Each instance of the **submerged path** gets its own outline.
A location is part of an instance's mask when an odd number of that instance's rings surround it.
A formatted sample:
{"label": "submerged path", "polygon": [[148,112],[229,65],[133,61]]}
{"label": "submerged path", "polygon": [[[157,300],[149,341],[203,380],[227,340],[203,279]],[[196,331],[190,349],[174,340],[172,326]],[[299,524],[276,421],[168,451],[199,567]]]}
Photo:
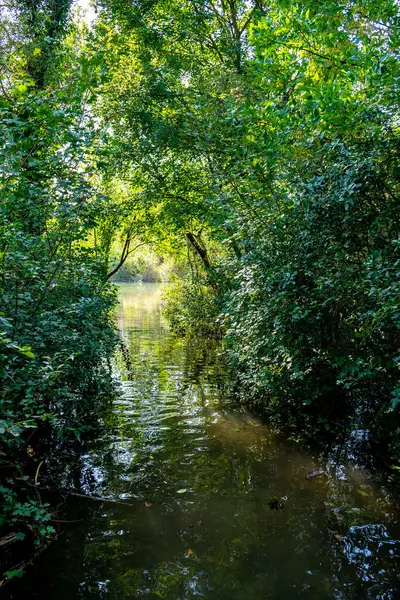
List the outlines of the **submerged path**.
{"label": "submerged path", "polygon": [[307,481],[306,474],[321,467],[317,455],[274,434],[265,424],[235,404],[230,395],[229,378],[213,344],[194,340],[181,340],[171,334],[160,316],[160,298],[158,286],[121,284],[117,318],[127,350],[116,359],[116,376],[122,380],[122,390],[106,419],[104,437],[93,444],[92,451],[81,457],[74,483],[77,492],[118,501],[106,502],[76,497],[70,499],[66,519],[78,521],[65,526],[62,536],[42,555],[24,579],[13,588],[11,598],[21,600],[108,600],[157,599],[180,600],[203,598],[207,600],[378,599],[393,600],[400,597],[400,586],[396,576],[399,566],[398,515],[386,495],[353,460],[343,463],[333,459],[324,466],[328,473]]}

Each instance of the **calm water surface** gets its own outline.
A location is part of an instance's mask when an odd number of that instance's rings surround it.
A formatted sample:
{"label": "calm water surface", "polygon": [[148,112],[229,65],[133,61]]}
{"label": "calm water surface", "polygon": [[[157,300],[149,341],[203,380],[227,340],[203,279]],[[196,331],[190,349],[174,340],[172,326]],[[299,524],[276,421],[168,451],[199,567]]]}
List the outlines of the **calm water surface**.
{"label": "calm water surface", "polygon": [[[65,519],[77,522],[65,524],[58,540],[38,559],[25,578],[6,592],[13,599],[67,600],[195,599],[220,600],[365,599],[397,600],[400,596],[398,573],[400,555],[398,513],[393,501],[353,460],[345,462],[333,458],[322,466],[329,474],[309,481],[304,477],[313,469],[322,468],[316,454],[276,435],[253,415],[236,406],[230,395],[228,377],[216,348],[208,342],[180,340],[171,334],[160,316],[160,295],[158,286],[121,284],[118,323],[127,349],[116,360],[116,376],[122,380],[122,394],[116,399],[106,421],[106,433],[65,477],[65,484],[78,492],[119,502],[70,497]],[[271,501],[283,505],[281,509],[271,508]]]}

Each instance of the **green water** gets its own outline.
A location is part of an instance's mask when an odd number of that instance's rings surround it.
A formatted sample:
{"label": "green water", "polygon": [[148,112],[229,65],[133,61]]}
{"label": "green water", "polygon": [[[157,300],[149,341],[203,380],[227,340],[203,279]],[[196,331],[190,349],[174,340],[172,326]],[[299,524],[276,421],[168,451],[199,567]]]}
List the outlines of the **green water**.
{"label": "green water", "polygon": [[[20,600],[102,600],[154,599],[182,600],[200,598],[211,600],[373,599],[394,600],[400,596],[398,579],[399,537],[398,514],[393,502],[354,460],[339,460],[335,453],[323,466],[329,474],[309,481],[304,476],[322,464],[315,453],[277,435],[253,415],[238,406],[230,392],[229,378],[214,344],[176,338],[168,330],[160,315],[160,295],[158,286],[121,284],[117,320],[127,349],[116,360],[116,378],[122,381],[122,392],[106,419],[105,433],[79,461],[74,471],[66,473],[63,485],[73,487],[76,492],[118,501],[109,502],[70,496],[63,519],[75,522],[61,524],[60,537],[36,561],[22,581],[8,587],[8,597]],[[272,496],[284,507],[278,510],[270,507]]]}

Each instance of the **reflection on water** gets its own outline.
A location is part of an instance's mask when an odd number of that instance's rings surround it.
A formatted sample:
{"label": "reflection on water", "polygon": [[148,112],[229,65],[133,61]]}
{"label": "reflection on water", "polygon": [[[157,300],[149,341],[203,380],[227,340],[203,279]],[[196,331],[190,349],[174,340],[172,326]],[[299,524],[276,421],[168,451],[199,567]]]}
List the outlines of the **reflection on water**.
{"label": "reflection on water", "polygon": [[[396,576],[399,553],[397,512],[387,497],[354,462],[341,465],[330,459],[325,474],[308,481],[305,477],[311,470],[321,468],[316,457],[294,443],[283,440],[255,417],[234,405],[230,396],[229,381],[215,345],[197,340],[183,340],[171,335],[160,315],[160,298],[158,286],[121,284],[117,318],[125,348],[114,364],[123,388],[105,421],[105,433],[65,476],[64,485],[74,485],[78,491],[119,502],[105,502],[84,498],[70,497],[66,519],[78,521],[65,526],[63,534],[38,561],[26,578],[8,590],[9,598],[51,600],[110,600],[153,599],[184,600],[200,597],[208,600],[375,599],[395,600],[400,592]],[[271,510],[271,498],[284,508]]]}

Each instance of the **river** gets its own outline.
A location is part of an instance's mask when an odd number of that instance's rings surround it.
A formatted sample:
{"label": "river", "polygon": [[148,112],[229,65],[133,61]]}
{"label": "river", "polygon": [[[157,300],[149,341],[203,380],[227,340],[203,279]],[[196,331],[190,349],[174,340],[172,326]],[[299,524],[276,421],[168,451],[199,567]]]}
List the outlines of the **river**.
{"label": "river", "polygon": [[[34,563],[20,582],[9,585],[8,596],[15,600],[112,600],[155,599],[182,600],[198,598],[209,600],[375,599],[392,600],[400,597],[398,510],[385,488],[377,484],[351,454],[344,461],[333,455],[322,463],[316,451],[281,436],[235,401],[218,347],[213,342],[181,339],[171,334],[160,313],[160,286],[149,284],[120,284],[117,319],[126,350],[115,358],[115,376],[122,386],[105,421],[101,439],[94,441],[88,452],[80,457],[73,484],[76,492],[97,498],[69,497],[59,537]],[[327,473],[310,480],[305,477],[312,469],[324,469]],[[66,473],[65,485],[71,485],[71,475]]]}

